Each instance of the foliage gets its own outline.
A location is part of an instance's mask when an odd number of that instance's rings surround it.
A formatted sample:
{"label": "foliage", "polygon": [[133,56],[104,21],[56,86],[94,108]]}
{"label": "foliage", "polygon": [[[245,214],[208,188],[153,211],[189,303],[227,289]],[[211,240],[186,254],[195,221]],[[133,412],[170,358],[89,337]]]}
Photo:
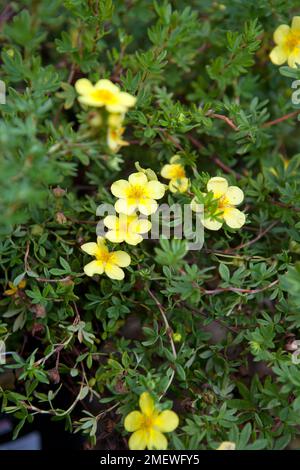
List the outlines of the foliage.
{"label": "foliage", "polygon": [[[125,442],[124,417],[138,406],[138,397],[146,390],[181,417],[179,426],[169,439],[171,449],[216,449],[221,441],[234,441],[238,449],[284,449],[297,438],[300,415],[300,368],[291,361],[300,326],[300,219],[300,154],[296,104],[292,105],[292,82],[300,78],[300,69],[272,65],[268,55],[273,46],[272,35],[277,26],[300,14],[297,0],[224,1],[68,0],[11,2],[0,17],[1,77],[7,88],[6,104],[0,104],[1,186],[0,204],[2,215],[0,247],[1,278],[0,339],[6,342],[7,360],[1,371],[13,370],[16,378],[12,387],[1,387],[2,410],[18,418],[15,435],[41,412],[64,422],[67,431],[83,433],[94,445],[103,426],[121,449]],[[210,177],[226,176],[230,184],[239,186],[245,194],[246,225],[239,230],[206,231],[203,249],[189,252],[185,240],[146,240],[136,246],[120,245],[132,257],[124,281],[115,281],[103,276],[87,277],[82,270],[89,258],[79,249],[83,243],[95,241],[98,204],[116,202],[109,190],[112,183],[134,172],[137,161],[141,168],[150,168],[158,175],[174,154],[179,155],[191,184],[189,191],[182,194],[167,192],[168,203],[189,204],[196,194],[199,201]],[[74,83],[84,76],[93,82],[106,77],[137,98],[137,103],[125,116],[127,145],[114,152],[107,145],[103,132],[91,125],[96,110],[79,105]],[[10,280],[16,288],[25,279],[26,285],[7,296]],[[204,199],[216,209],[209,194]]]}

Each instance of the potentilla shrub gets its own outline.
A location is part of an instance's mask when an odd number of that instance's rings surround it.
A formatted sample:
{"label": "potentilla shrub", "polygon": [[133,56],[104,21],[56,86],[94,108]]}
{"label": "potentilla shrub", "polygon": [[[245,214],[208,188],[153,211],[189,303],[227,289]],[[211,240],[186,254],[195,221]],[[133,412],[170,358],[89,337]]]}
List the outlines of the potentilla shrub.
{"label": "potentilla shrub", "polygon": [[83,433],[87,446],[123,449],[278,449],[297,447],[300,415],[300,260],[300,155],[299,151],[300,55],[300,17],[299,0],[147,1],[30,0],[6,3],[0,15],[1,65],[0,99],[1,263],[0,337],[1,361],[0,388],[2,411],[16,416],[15,438],[25,424],[41,414],[64,422],[67,431]]}

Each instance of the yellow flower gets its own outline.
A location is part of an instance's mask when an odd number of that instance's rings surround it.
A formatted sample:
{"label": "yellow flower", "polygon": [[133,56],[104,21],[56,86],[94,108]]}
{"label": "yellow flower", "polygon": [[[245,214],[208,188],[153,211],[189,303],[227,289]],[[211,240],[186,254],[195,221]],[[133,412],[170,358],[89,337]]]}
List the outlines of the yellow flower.
{"label": "yellow flower", "polygon": [[225,441],[220,444],[220,446],[216,449],[219,450],[234,450],[236,449],[236,445],[234,442],[226,441]]}
{"label": "yellow flower", "polygon": [[291,27],[287,25],[283,24],[276,29],[274,33],[274,41],[276,45],[273,49],[270,54],[270,58],[273,63],[277,65],[281,65],[287,62],[290,67],[295,68],[297,63],[300,64],[300,16],[295,16],[292,21]]}
{"label": "yellow flower", "polygon": [[143,219],[139,219],[137,215],[133,215],[129,216],[125,214],[119,214],[119,217],[112,215],[107,216],[104,220],[104,224],[109,230],[106,234],[106,238],[110,241],[114,243],[118,243],[125,242],[131,245],[136,245],[141,242],[142,242],[143,238],[141,234],[146,233],[150,230],[152,225],[150,221]]}
{"label": "yellow flower", "polygon": [[113,195],[119,198],[115,205],[115,210],[120,213],[131,215],[138,209],[142,214],[147,215],[153,214],[157,209],[158,205],[155,199],[159,199],[163,197],[165,192],[165,188],[163,184],[158,181],[148,181],[147,176],[141,172],[130,174],[128,180],[119,180],[113,183],[111,187],[111,191]]}
{"label": "yellow flower", "polygon": [[97,237],[97,243],[92,242],[84,244],[81,247],[82,250],[90,255],[95,257],[97,259],[84,266],[84,271],[86,275],[91,276],[95,274],[102,274],[105,272],[106,275],[112,279],[119,280],[124,279],[124,271],[120,268],[130,266],[131,259],[129,255],[124,251],[120,251],[110,252],[105,244],[105,240],[101,237]]}
{"label": "yellow flower", "polygon": [[179,419],[176,413],[170,410],[167,410],[160,412],[155,408],[154,402],[149,393],[145,392],[140,397],[139,404],[141,411],[133,411],[126,416],[124,424],[126,431],[133,432],[129,440],[129,448],[132,450],[143,450],[146,448],[150,450],[156,449],[159,450],[163,450],[167,449],[167,440],[163,433],[175,431],[179,423]]}
{"label": "yellow flower", "polygon": [[174,155],[171,159],[169,164],[164,165],[161,171],[161,176],[165,178],[170,180],[169,187],[170,191],[174,193],[176,192],[180,192],[182,193],[187,191],[189,185],[189,181],[186,175],[185,170],[182,164],[177,162],[180,161],[180,156]]}
{"label": "yellow flower", "polygon": [[[221,177],[212,177],[207,184],[207,190],[213,192],[213,198],[217,200],[218,206],[216,212],[210,215],[215,215],[219,219],[223,219],[230,228],[236,229],[241,228],[244,224],[246,219],[245,214],[233,206],[241,204],[244,198],[244,194],[242,190],[236,186],[228,186],[228,183],[226,179]],[[223,222],[212,218],[205,213],[203,223],[204,227],[210,230],[218,230],[223,226]],[[198,204],[194,199],[191,204],[191,208],[196,212],[200,211]]]}
{"label": "yellow flower", "polygon": [[120,147],[129,145],[129,143],[121,138],[126,128],[122,127],[108,127],[107,136],[107,144],[110,149],[114,152],[118,151]]}
{"label": "yellow flower", "polygon": [[26,284],[26,280],[22,280],[16,287],[12,282],[9,281],[9,289],[5,290],[4,293],[4,294],[8,296],[12,296],[16,294],[18,290],[23,289],[25,288]]}
{"label": "yellow flower", "polygon": [[120,90],[119,87],[114,84],[109,80],[105,79],[99,80],[94,86],[87,78],[83,78],[76,81],[75,88],[79,95],[80,95],[78,99],[82,104],[95,107],[106,107],[107,111],[114,113],[125,113],[130,108],[134,106],[136,102],[136,98],[129,94]]}

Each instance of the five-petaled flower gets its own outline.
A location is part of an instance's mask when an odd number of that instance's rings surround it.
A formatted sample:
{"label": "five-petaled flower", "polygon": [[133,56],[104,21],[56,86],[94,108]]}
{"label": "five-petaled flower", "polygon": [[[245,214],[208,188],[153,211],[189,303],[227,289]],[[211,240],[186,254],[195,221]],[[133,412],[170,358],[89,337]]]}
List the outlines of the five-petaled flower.
{"label": "five-petaled flower", "polygon": [[13,283],[9,281],[8,283],[9,287],[10,288],[6,290],[5,289],[4,294],[8,296],[13,296],[20,290],[24,289],[26,286],[26,280],[23,279],[17,286],[13,284]]}
{"label": "five-petaled flower", "polygon": [[139,404],[141,411],[133,411],[126,416],[124,423],[126,431],[133,433],[129,440],[129,448],[132,450],[143,450],[146,448],[150,450],[156,449],[159,450],[163,450],[167,449],[167,440],[163,433],[175,431],[179,423],[179,419],[176,413],[171,410],[167,410],[160,412],[155,406],[155,404],[152,398],[148,392],[144,392],[140,397]]}
{"label": "five-petaled flower", "polygon": [[274,41],[276,45],[273,49],[270,54],[270,58],[273,63],[277,65],[281,65],[287,62],[290,67],[295,68],[297,67],[297,62],[300,66],[300,16],[295,16],[292,21],[291,27],[285,24],[280,25],[274,32]]}
{"label": "five-petaled flower", "polygon": [[115,204],[115,210],[120,213],[131,215],[138,209],[142,214],[147,215],[153,214],[157,209],[158,205],[155,199],[159,199],[163,197],[165,193],[165,188],[163,184],[158,181],[153,180],[149,181],[146,175],[141,172],[130,174],[128,180],[119,180],[113,183],[111,187],[111,191],[113,195],[119,198]]}
{"label": "five-petaled flower", "polygon": [[[233,206],[241,204],[244,198],[244,194],[242,190],[236,186],[228,186],[228,183],[226,179],[221,177],[212,177],[207,184],[207,191],[211,191],[213,194],[213,198],[217,203],[217,208],[213,215],[205,213],[203,223],[204,227],[210,230],[219,230],[222,226],[224,220],[230,228],[237,229],[242,227],[246,220],[245,214]],[[196,212],[201,212],[202,208],[198,205],[195,199],[191,203],[191,208]]]}
{"label": "five-petaled flower", "polygon": [[140,218],[136,215],[127,215],[122,213],[118,216],[114,215],[108,215],[103,221],[105,226],[109,229],[105,236],[110,241],[114,243],[118,243],[125,242],[131,245],[136,245],[141,242],[142,242],[143,238],[141,234],[147,233],[151,228],[152,225],[150,221],[145,219]]}
{"label": "five-petaled flower", "polygon": [[105,79],[99,80],[94,86],[87,78],[81,78],[75,82],[75,88],[79,95],[80,95],[78,99],[82,104],[95,107],[106,107],[107,111],[113,113],[125,113],[127,110],[135,105],[136,101],[135,97],[126,92],[122,92],[118,86],[114,84],[109,80]]}
{"label": "five-petaled flower", "polygon": [[180,162],[180,155],[174,155],[171,159],[169,164],[164,165],[161,171],[161,175],[162,177],[170,180],[169,184],[169,188],[171,192],[175,193],[176,192],[180,192],[182,193],[188,191],[189,181],[186,175],[184,167]]}
{"label": "five-petaled flower", "polygon": [[97,274],[101,274],[105,273],[109,277],[116,280],[120,280],[124,279],[124,272],[121,268],[129,266],[131,261],[130,256],[126,252],[122,251],[116,251],[110,252],[106,246],[104,238],[100,237],[97,237],[97,243],[93,242],[86,243],[81,246],[82,250],[90,255],[95,257],[96,259],[84,266],[84,271],[86,275],[91,276]]}

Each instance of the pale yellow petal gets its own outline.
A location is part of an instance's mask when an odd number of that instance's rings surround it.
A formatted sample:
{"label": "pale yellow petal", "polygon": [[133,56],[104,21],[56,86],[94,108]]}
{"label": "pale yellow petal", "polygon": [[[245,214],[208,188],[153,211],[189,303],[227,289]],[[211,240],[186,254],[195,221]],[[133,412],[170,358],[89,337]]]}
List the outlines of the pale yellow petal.
{"label": "pale yellow petal", "polygon": [[118,228],[119,224],[119,220],[117,216],[113,215],[109,215],[104,218],[103,222],[105,226],[106,227],[111,230],[115,230]]}
{"label": "pale yellow petal", "polygon": [[229,204],[234,205],[238,205],[242,203],[244,199],[244,194],[242,190],[239,187],[235,186],[229,186],[225,196]]}
{"label": "pale yellow petal", "polygon": [[208,181],[207,185],[207,189],[208,191],[212,191],[215,197],[218,198],[225,194],[228,188],[228,183],[226,179],[221,177],[213,177]]}
{"label": "pale yellow petal", "polygon": [[143,421],[143,415],[138,411],[133,411],[127,415],[124,421],[124,426],[126,431],[131,432],[137,431],[137,430],[141,428]]}
{"label": "pale yellow petal", "polygon": [[181,159],[180,155],[175,154],[175,156],[174,154],[170,160],[171,165],[172,164],[177,163],[181,161]]}
{"label": "pale yellow petal", "polygon": [[145,431],[143,430],[136,430],[131,436],[128,442],[129,449],[132,450],[143,450],[146,448],[147,444],[147,435]]}
{"label": "pale yellow petal", "polygon": [[139,405],[141,410],[144,415],[149,416],[154,412],[155,408],[154,400],[152,399],[151,395],[147,392],[143,392],[140,397],[139,401]]}
{"label": "pale yellow petal", "polygon": [[114,280],[123,280],[125,276],[124,271],[118,266],[109,262],[109,263],[106,264],[104,270],[106,275],[110,278]]}
{"label": "pale yellow petal", "polygon": [[178,427],[179,423],[179,419],[176,413],[171,410],[166,410],[161,412],[155,420],[155,424],[154,424],[157,429],[162,432],[171,432],[175,430]]}
{"label": "pale yellow petal", "polygon": [[289,55],[288,59],[288,63],[289,67],[293,68],[297,68],[297,64],[299,64],[300,66],[300,44],[299,42],[299,46],[295,48],[291,54]]}
{"label": "pale yellow petal", "polygon": [[89,95],[78,96],[78,101],[83,104],[89,106],[97,107],[101,107],[103,106],[103,102],[101,102],[93,97]]}
{"label": "pale yellow petal", "polygon": [[146,190],[149,198],[154,199],[160,199],[164,196],[165,192],[165,186],[161,183],[158,181],[150,181],[147,183]]}
{"label": "pale yellow petal", "polygon": [[167,165],[164,165],[161,171],[161,176],[164,178],[168,179],[172,179],[173,175],[173,170],[172,172],[173,165],[169,164],[165,164]]}
{"label": "pale yellow petal", "polygon": [[128,108],[132,107],[134,106],[136,102],[136,98],[130,94],[126,92],[121,92],[119,96],[120,100],[120,103]]}
{"label": "pale yellow petal", "polygon": [[84,271],[86,275],[91,277],[96,274],[102,274],[104,270],[103,262],[96,260],[93,261],[84,266]]}
{"label": "pale yellow petal", "polygon": [[286,62],[288,58],[288,54],[286,52],[285,48],[284,48],[281,46],[275,46],[277,47],[273,48],[270,54],[270,59],[274,65],[281,65],[285,63]]}
{"label": "pale yellow petal", "polygon": [[93,242],[88,242],[90,243],[86,243],[82,245],[81,246],[81,250],[88,254],[92,256],[95,256],[98,250],[98,246],[97,243]]}
{"label": "pale yellow petal", "polygon": [[148,437],[147,448],[150,450],[166,450],[168,444],[167,439],[161,432],[154,429],[151,429]]}
{"label": "pale yellow petal", "polygon": [[293,16],[291,28],[293,32],[297,32],[297,33],[299,32],[300,34],[300,16],[295,16],[294,18]]}
{"label": "pale yellow petal", "polygon": [[127,107],[120,103],[119,101],[119,97],[118,95],[118,100],[116,103],[106,104],[106,108],[108,112],[113,113],[124,113],[127,111]]}
{"label": "pale yellow petal", "polygon": [[93,91],[93,86],[89,79],[83,78],[76,80],[74,87],[75,86],[76,91],[81,95],[89,94],[89,93]]}
{"label": "pale yellow petal", "polygon": [[215,231],[219,230],[222,226],[222,222],[217,221],[216,219],[206,218],[203,221],[203,223],[204,227],[210,230]]}
{"label": "pale yellow petal", "polygon": [[234,450],[236,449],[236,445],[234,442],[226,441],[225,441],[220,444],[220,446],[215,450]]}
{"label": "pale yellow petal", "polygon": [[290,32],[290,28],[288,25],[284,24],[283,24],[279,26],[278,26],[273,35],[273,37],[275,44],[280,45],[285,42],[285,41],[287,37]]}
{"label": "pale yellow petal", "polygon": [[138,207],[139,211],[144,215],[150,215],[156,212],[158,206],[157,202],[153,199],[144,199],[139,202]]}
{"label": "pale yellow petal", "polygon": [[112,253],[111,262],[121,267],[126,267],[130,265],[131,259],[129,255],[126,252],[122,251],[116,251]]}
{"label": "pale yellow petal", "polygon": [[116,202],[114,207],[115,207],[116,212],[121,213],[128,215],[132,215],[134,213],[138,206],[136,200],[131,198],[126,198],[128,199],[119,199]]}
{"label": "pale yellow petal", "polygon": [[141,234],[147,233],[152,227],[152,223],[147,219],[140,218],[140,219],[133,220],[129,225],[129,230],[136,233]]}
{"label": "pale yellow petal", "polygon": [[244,213],[237,209],[233,207],[234,208],[225,208],[224,210],[223,217],[226,223],[230,228],[237,229],[242,227],[245,223],[246,218]]}
{"label": "pale yellow petal", "polygon": [[94,88],[98,90],[105,90],[110,91],[110,92],[115,94],[119,94],[120,90],[119,87],[112,83],[110,80],[106,79],[102,79],[98,81],[97,82]]}
{"label": "pale yellow petal", "polygon": [[129,176],[128,180],[131,186],[141,186],[143,187],[147,184],[148,180],[145,174],[141,172],[136,172],[138,173],[134,173]]}
{"label": "pale yellow petal", "polygon": [[106,234],[106,239],[113,243],[121,243],[125,240],[126,234],[126,232],[122,232],[113,230],[109,230]]}
{"label": "pale yellow petal", "polygon": [[128,189],[130,188],[130,185],[127,180],[124,180],[122,179],[115,182],[111,185],[111,191],[114,196],[119,198],[123,198],[126,197]]}
{"label": "pale yellow petal", "polygon": [[143,239],[142,235],[136,234],[138,233],[128,232],[125,236],[125,241],[127,244],[135,246],[143,241]]}
{"label": "pale yellow petal", "polygon": [[184,178],[180,178],[171,180],[169,184],[169,188],[171,192],[175,193],[178,192],[183,193],[187,191],[189,186],[189,179],[185,177]]}

